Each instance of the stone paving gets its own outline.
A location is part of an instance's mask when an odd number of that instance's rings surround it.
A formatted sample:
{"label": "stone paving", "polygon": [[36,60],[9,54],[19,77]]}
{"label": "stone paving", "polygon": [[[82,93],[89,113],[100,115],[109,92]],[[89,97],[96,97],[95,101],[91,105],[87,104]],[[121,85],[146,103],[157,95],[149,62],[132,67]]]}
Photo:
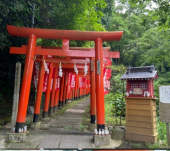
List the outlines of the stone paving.
{"label": "stone paving", "polygon": [[[29,130],[30,134],[23,143],[6,143],[4,142],[7,136],[6,134],[10,132],[10,130],[6,128],[0,131],[0,149],[43,149],[41,148],[48,149],[92,149],[97,148],[94,146],[93,139],[93,133],[89,132],[90,131],[84,132],[82,132],[78,129],[80,129],[82,119],[85,112],[85,109],[89,106],[90,102],[90,98],[87,98],[66,110],[66,112],[61,116],[52,118],[48,124],[49,126],[48,130]],[[106,148],[113,149],[116,147],[120,146],[121,142],[122,141],[116,140],[111,140],[111,144],[108,146],[104,146],[101,148]]]}

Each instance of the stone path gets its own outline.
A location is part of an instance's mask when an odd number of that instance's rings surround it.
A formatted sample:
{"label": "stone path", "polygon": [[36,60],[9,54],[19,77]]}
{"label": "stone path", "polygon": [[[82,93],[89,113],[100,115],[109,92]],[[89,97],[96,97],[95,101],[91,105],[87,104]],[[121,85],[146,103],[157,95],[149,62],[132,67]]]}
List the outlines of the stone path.
{"label": "stone path", "polygon": [[[7,136],[6,134],[10,131],[9,129],[5,129],[0,131],[0,149],[43,149],[41,148],[48,149],[94,149],[95,147],[93,143],[93,133],[89,132],[81,132],[80,129],[82,119],[85,112],[85,109],[89,106],[90,102],[90,98],[87,98],[72,107],[66,110],[66,111],[62,116],[51,119],[49,123],[49,127],[48,130],[28,130],[30,131],[30,135],[26,138],[25,142],[21,143],[4,143],[4,141]],[[113,149],[116,147],[120,146],[121,142],[116,140],[111,140],[111,144],[108,146],[101,147],[104,148],[109,148]]]}

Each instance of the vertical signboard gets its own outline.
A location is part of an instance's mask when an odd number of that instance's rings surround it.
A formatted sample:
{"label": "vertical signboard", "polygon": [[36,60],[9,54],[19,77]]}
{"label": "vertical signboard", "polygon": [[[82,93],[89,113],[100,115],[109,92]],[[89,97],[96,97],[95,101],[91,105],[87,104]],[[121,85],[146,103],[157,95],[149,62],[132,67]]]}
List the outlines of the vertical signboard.
{"label": "vertical signboard", "polygon": [[166,123],[167,132],[167,136],[168,144],[170,144],[170,138],[169,131],[170,115],[170,86],[168,85],[164,86],[160,86],[159,89],[159,115],[160,121]]}

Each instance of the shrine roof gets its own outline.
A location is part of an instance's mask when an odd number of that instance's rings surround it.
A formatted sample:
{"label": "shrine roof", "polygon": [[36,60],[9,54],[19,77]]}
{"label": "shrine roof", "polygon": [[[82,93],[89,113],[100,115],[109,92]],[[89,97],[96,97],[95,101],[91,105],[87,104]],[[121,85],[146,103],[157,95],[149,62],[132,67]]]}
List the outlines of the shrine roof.
{"label": "shrine roof", "polygon": [[152,66],[135,67],[127,67],[127,69],[126,73],[123,74],[120,79],[122,80],[131,79],[149,79],[153,78],[153,79],[157,78],[157,71],[155,69],[154,65],[150,65]]}

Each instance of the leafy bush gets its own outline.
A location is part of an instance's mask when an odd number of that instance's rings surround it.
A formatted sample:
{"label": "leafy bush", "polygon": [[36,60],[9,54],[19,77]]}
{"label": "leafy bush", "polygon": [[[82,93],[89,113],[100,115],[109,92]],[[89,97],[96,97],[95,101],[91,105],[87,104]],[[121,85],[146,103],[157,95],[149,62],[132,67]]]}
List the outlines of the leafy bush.
{"label": "leafy bush", "polygon": [[[123,117],[125,117],[125,101],[124,97],[125,85],[124,81],[120,80],[120,78],[125,71],[125,67],[122,65],[116,66],[114,65],[109,68],[113,71],[112,74],[112,78],[110,80],[111,84],[110,93],[106,95],[105,96],[105,113],[107,118],[106,119],[108,123],[115,123],[115,120],[117,125],[118,118],[119,116],[120,124],[121,125],[122,116]],[[117,118],[115,119],[113,119],[114,115]]]}
{"label": "leafy bush", "polygon": [[164,142],[167,142],[166,129],[166,124],[162,122],[161,123],[158,116],[157,119],[157,130],[159,134],[158,136],[158,140],[160,140]]}

